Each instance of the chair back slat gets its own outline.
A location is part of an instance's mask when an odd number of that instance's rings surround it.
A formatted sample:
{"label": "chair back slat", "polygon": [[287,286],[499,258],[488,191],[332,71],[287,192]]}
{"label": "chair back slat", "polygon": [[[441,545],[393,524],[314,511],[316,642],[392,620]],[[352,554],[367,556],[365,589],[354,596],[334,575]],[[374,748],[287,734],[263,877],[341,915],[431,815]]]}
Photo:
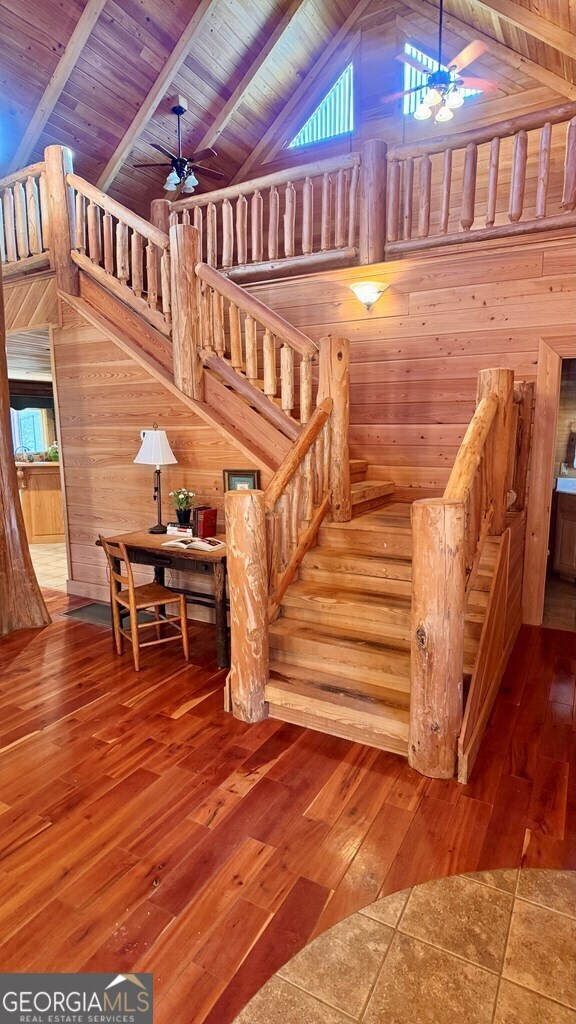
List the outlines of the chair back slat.
{"label": "chair back slat", "polygon": [[[126,547],[123,543],[110,541],[101,536],[100,541],[107,558],[110,571],[111,583],[117,583],[132,592],[134,588],[133,574]],[[117,567],[119,562],[124,562],[126,569],[126,576],[119,572]],[[120,587],[114,587],[116,593]]]}

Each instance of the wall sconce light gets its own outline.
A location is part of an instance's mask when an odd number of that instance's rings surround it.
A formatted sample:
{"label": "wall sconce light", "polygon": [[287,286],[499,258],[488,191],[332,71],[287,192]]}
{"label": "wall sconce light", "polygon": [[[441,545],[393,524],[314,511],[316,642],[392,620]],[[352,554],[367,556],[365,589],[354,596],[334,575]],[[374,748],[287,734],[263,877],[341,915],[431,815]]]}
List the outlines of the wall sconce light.
{"label": "wall sconce light", "polygon": [[369,310],[370,310],[384,292],[391,286],[387,283],[368,281],[353,283],[350,288],[362,304]]}

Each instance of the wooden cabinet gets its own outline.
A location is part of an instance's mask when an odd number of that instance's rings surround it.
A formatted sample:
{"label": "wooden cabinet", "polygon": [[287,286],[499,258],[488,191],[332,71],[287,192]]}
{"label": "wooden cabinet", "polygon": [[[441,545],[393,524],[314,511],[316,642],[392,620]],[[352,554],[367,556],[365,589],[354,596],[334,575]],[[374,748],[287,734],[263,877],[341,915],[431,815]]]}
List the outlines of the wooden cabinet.
{"label": "wooden cabinet", "polygon": [[17,468],[19,489],[28,544],[64,542],[64,532],[63,509],[59,463],[18,463]]}
{"label": "wooden cabinet", "polygon": [[576,494],[558,493],[555,546],[554,553],[554,570],[564,577],[576,581]]}

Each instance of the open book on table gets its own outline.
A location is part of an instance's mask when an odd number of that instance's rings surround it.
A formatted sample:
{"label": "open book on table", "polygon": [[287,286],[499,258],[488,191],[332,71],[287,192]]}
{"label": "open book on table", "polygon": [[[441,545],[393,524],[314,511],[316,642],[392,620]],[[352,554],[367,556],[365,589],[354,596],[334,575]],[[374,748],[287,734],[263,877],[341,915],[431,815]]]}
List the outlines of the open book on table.
{"label": "open book on table", "polygon": [[217,538],[213,537],[204,538],[190,537],[178,537],[168,541],[163,542],[162,546],[186,550],[191,549],[206,551],[215,551],[225,547],[225,543]]}

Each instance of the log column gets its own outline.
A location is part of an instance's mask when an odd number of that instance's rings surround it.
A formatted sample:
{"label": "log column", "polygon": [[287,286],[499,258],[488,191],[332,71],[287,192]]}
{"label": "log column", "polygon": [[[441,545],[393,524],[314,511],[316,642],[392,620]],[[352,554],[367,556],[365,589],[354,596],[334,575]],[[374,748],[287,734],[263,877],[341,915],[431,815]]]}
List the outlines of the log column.
{"label": "log column", "polygon": [[463,672],[465,585],[465,566],[464,543],[465,512],[463,503],[436,499],[415,501],[412,508],[413,567],[411,646],[411,679],[408,759],[411,766],[427,777],[447,779],[456,775],[457,742],[463,716]]}
{"label": "log column", "polygon": [[513,435],[514,418],[513,413],[514,370],[503,368],[480,370],[478,381],[477,403],[489,393],[496,393],[498,400],[498,409],[486,442],[484,464],[485,468],[487,493],[494,501],[494,513],[490,527],[490,534],[498,536],[504,531],[506,518],[507,504],[508,472],[510,449],[514,442]]}
{"label": "log column", "polygon": [[268,570],[266,546],[265,494],[261,491],[227,491],[225,498],[228,579],[229,583],[231,632],[231,669],[228,677],[232,710],[235,717],[247,722],[257,722],[267,717],[267,706],[265,700],[265,688],[269,674],[268,605]]}
{"label": "log column", "polygon": [[183,393],[199,401],[203,400],[203,368],[200,356],[200,350],[202,341],[200,324],[201,306],[201,287],[195,269],[201,259],[199,233],[192,225],[177,224],[170,227],[170,248],[171,254],[170,267],[174,376],[175,383]]}
{"label": "log column", "polygon": [[320,339],[318,403],[330,396],[334,402],[330,421],[330,464],[329,477],[331,494],[331,519],[336,522],[345,522],[352,519],[349,444],[349,419],[350,389],[349,384],[350,344],[348,339],[327,336]]}
{"label": "log column", "polygon": [[66,181],[66,175],[73,172],[72,159],[70,150],[53,144],[45,149],[46,178],[49,208],[50,232],[50,260],[55,272],[57,287],[68,294],[79,295],[79,272],[71,257],[71,251],[75,244],[75,208],[73,191]]}
{"label": "log column", "polygon": [[381,140],[370,140],[361,147],[361,194],[359,232],[359,264],[364,265],[383,262],[385,254],[386,228],[386,210],[387,144]]}
{"label": "log column", "polygon": [[0,267],[0,596],[0,637],[15,630],[42,627],[51,621],[35,576],[25,532],[24,521],[18,488],[17,475],[12,445],[12,435],[10,417],[10,403],[6,355],[4,310]]}

